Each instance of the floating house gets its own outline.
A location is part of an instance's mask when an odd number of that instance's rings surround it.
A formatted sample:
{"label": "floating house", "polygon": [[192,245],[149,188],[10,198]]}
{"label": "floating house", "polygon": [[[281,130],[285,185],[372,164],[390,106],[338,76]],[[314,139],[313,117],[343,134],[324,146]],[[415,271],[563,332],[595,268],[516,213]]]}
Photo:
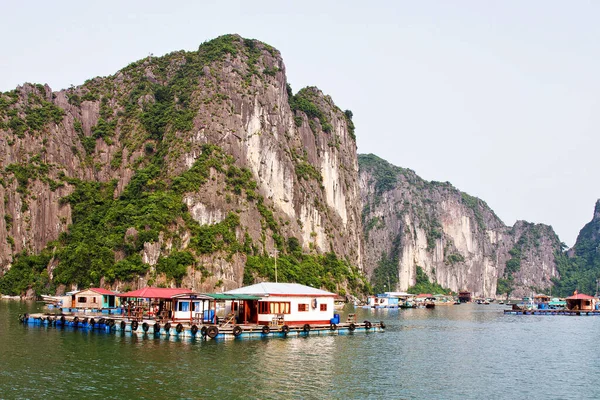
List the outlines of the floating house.
{"label": "floating house", "polygon": [[[357,322],[355,314],[350,314],[345,322],[340,322],[339,315],[333,313],[335,294],[322,290],[297,284],[264,282],[223,293],[202,294],[186,289],[156,288],[145,288],[117,295],[120,299],[122,314],[105,318],[100,312],[83,315],[47,314],[19,315],[20,321],[27,324],[69,327],[91,330],[95,329],[111,332],[126,332],[170,336],[218,339],[251,338],[349,334],[355,332],[384,331],[385,323]],[[84,303],[98,303],[97,298]]]}
{"label": "floating house", "polygon": [[581,311],[590,311],[595,309],[596,303],[596,299],[592,296],[580,293],[575,292],[574,295],[566,298],[566,305],[568,310]]}
{"label": "floating house", "polygon": [[282,283],[264,282],[232,290],[224,293],[224,295],[237,296],[252,296],[246,300],[231,301],[228,311],[233,314],[240,323],[249,324],[269,325],[275,322],[279,325],[330,324],[334,317],[334,300],[336,295],[330,292],[294,283]]}
{"label": "floating house", "polygon": [[471,292],[467,291],[460,291],[458,297],[460,303],[467,303],[472,301],[472,297]]}
{"label": "floating house", "polygon": [[[148,287],[124,293],[118,295],[122,300],[124,314],[131,318],[140,320],[145,317],[152,317],[161,320],[165,320],[174,319],[177,310],[175,301],[173,301],[173,297],[179,295],[189,295],[193,293],[191,290],[182,288],[165,288]],[[185,314],[189,314],[188,309]]]}
{"label": "floating house", "polygon": [[387,293],[379,294],[376,296],[370,296],[367,300],[367,304],[366,308],[398,308],[399,304],[399,298],[390,294],[391,293],[385,292]]}
{"label": "floating house", "polygon": [[105,309],[116,309],[119,305],[116,293],[106,289],[100,288],[91,288],[83,290],[71,294],[71,308],[80,309],[100,310]]}

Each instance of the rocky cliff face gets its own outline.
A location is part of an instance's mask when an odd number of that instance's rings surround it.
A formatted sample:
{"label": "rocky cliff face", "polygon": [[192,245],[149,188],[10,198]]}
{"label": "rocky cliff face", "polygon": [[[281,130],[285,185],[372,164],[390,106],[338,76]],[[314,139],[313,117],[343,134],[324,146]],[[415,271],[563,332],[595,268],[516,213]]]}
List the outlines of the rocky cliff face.
{"label": "rocky cliff face", "polygon": [[[132,64],[110,77],[93,79],[80,86],[54,92],[47,86],[27,84],[0,96],[1,195],[0,210],[0,270],[9,271],[16,254],[23,252],[34,254],[49,246],[58,255],[48,269],[51,280],[54,273],[62,273],[64,284],[98,283],[133,286],[149,282],[169,284],[156,269],[158,261],[176,251],[191,250],[193,257],[181,284],[210,291],[217,285],[227,289],[241,286],[248,254],[273,254],[276,248],[285,253],[288,239],[296,238],[304,252],[318,254],[332,251],[355,266],[361,265],[362,244],[356,150],[351,114],[342,112],[327,95],[315,88],[305,88],[294,96],[286,82],[285,67],[278,51],[263,43],[229,34],[202,45],[197,52],[177,52],[161,57],[150,57]],[[110,217],[133,222],[112,232],[119,222],[103,225],[115,239],[107,246],[115,255],[107,254],[104,266],[87,266],[86,276],[75,279],[74,271],[65,275],[60,250],[72,245],[73,228],[85,222],[98,204],[107,204],[107,213],[125,200],[131,206]],[[171,209],[172,219],[157,223],[150,207],[138,216],[132,208],[151,193],[180,194],[183,210]],[[198,232],[207,227],[219,228],[228,223],[234,238],[227,239],[226,232],[212,232],[213,247],[207,249],[199,245]],[[141,279],[117,279],[128,275],[112,267],[125,259],[139,268]],[[85,201],[110,186],[110,197]],[[246,251],[239,251],[232,243],[246,244]],[[101,185],[87,191],[82,188],[93,182]],[[101,215],[93,223],[103,222]]]}
{"label": "rocky cliff face", "polygon": [[417,266],[421,267],[432,281],[454,291],[465,290],[471,291],[475,296],[495,296],[510,290],[515,297],[530,293],[532,287],[542,290],[548,288],[552,283],[550,279],[557,276],[553,252],[561,245],[551,227],[531,224],[520,221],[512,228],[507,227],[484,202],[454,188],[450,183],[428,182],[417,176],[413,171],[393,166],[373,155],[359,155],[361,199],[363,205],[362,218],[365,232],[364,259],[365,270],[372,277],[376,290],[380,291],[390,287],[394,290],[404,291],[415,284]]}
{"label": "rocky cliff face", "polygon": [[575,245],[565,253],[558,256],[558,267],[560,274],[560,280],[555,282],[555,291],[553,292],[563,296],[569,296],[573,294],[576,289],[578,292],[592,295],[598,293],[600,272],[600,254],[598,250],[600,247],[600,199],[596,203],[592,220],[583,227],[579,233]]}

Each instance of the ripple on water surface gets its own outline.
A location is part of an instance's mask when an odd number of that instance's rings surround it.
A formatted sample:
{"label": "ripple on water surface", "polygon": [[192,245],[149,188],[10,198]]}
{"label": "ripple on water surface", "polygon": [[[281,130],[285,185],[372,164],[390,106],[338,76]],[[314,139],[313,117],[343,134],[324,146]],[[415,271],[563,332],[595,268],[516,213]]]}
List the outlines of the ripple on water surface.
{"label": "ripple on water surface", "polygon": [[385,321],[388,327],[385,333],[301,338],[231,341],[225,342],[155,338],[151,335],[114,334],[22,326],[16,318],[19,313],[36,311],[37,304],[0,301],[0,398],[158,398],[340,398],[404,398],[408,399],[519,398],[600,398],[600,393],[592,378],[600,373],[600,355],[595,343],[600,325],[600,317],[505,316],[499,306],[465,305],[428,310],[357,310],[360,320]]}

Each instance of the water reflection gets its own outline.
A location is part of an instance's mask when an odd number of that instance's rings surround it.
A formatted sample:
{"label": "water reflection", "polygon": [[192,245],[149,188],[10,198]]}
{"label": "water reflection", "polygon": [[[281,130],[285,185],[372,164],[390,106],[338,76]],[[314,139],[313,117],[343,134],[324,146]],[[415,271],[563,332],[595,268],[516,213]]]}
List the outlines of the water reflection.
{"label": "water reflection", "polygon": [[[0,301],[0,398],[79,398],[83,396],[95,398],[274,398],[444,398],[599,398],[600,392],[593,381],[573,376],[594,376],[600,372],[600,352],[595,345],[600,317],[504,316],[501,307],[469,305],[411,310],[356,310],[358,320],[385,321],[388,328],[385,333],[259,340],[209,341],[159,337],[149,334],[108,334],[103,332],[20,325],[17,318],[18,313],[39,311],[38,304]],[[347,309],[341,314],[344,320],[355,309]]]}

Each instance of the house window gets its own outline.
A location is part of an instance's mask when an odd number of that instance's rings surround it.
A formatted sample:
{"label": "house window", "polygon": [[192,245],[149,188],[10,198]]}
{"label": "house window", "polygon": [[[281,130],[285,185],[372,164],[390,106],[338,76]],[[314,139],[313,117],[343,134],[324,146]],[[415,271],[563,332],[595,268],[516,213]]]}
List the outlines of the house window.
{"label": "house window", "polygon": [[326,303],[322,303],[321,305],[320,303],[320,311],[327,311],[327,305]]}
{"label": "house window", "polygon": [[180,301],[179,303],[178,301],[178,311],[183,312],[191,311],[189,309],[190,303],[186,301],[184,302]]}
{"label": "house window", "polygon": [[290,302],[259,302],[259,314],[290,314]]}
{"label": "house window", "polygon": [[93,297],[92,299],[92,303],[96,303],[96,297]]}
{"label": "house window", "polygon": [[85,297],[79,297],[78,300],[79,303],[85,303],[87,302],[87,298]]}
{"label": "house window", "polygon": [[301,312],[305,312],[309,311],[308,304],[298,304],[298,311]]}
{"label": "house window", "polygon": [[269,312],[269,303],[267,302],[259,302],[259,314],[268,314]]}

